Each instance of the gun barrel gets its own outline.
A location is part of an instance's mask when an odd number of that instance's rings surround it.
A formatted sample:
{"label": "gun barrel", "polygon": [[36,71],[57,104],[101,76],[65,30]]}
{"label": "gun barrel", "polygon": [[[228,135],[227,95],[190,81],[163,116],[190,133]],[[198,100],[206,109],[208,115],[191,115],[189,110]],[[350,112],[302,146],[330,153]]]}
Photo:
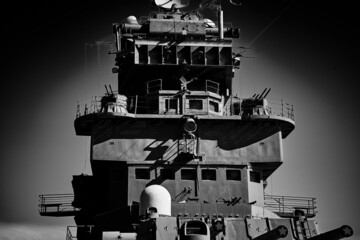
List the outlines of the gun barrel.
{"label": "gun barrel", "polygon": [[256,240],[276,240],[281,238],[285,238],[288,234],[288,230],[285,226],[281,225],[276,228],[270,231],[255,238],[253,239]]}
{"label": "gun barrel", "polygon": [[113,91],[110,84],[109,83],[109,88],[111,92],[112,95],[113,93]]}
{"label": "gun barrel", "polygon": [[269,93],[271,89],[270,87],[263,97],[264,98],[266,98]]}
{"label": "gun barrel", "polygon": [[337,240],[349,237],[353,235],[353,231],[351,227],[347,225],[344,225],[339,228],[323,233],[310,238],[308,239],[311,240]]}
{"label": "gun barrel", "polygon": [[259,97],[259,99],[261,99],[264,93],[265,93],[267,89],[266,87]]}
{"label": "gun barrel", "polygon": [[105,84],[105,88],[106,90],[108,96],[109,94],[109,92],[107,86]]}

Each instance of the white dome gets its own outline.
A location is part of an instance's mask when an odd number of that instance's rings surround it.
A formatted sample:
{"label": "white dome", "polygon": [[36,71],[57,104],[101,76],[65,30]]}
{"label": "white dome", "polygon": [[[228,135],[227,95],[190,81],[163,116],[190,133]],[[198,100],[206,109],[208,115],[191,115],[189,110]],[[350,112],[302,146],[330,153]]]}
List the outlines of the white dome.
{"label": "white dome", "polygon": [[138,24],[137,18],[134,16],[131,15],[127,17],[125,21],[126,23],[131,24]]}
{"label": "white dome", "polygon": [[167,189],[162,186],[158,185],[151,185],[147,187],[146,187],[141,194],[140,199],[140,213],[139,211],[140,216],[144,215],[146,214],[146,210],[151,207],[155,207],[157,209],[157,213],[160,215],[164,215],[171,216],[171,197]]}

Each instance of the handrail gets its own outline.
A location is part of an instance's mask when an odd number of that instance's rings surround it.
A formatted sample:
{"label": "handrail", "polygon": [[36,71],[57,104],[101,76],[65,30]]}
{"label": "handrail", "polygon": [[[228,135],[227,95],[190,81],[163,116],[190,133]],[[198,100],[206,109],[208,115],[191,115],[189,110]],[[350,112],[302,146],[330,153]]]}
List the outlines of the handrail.
{"label": "handrail", "polygon": [[[126,113],[139,114],[150,114],[159,113],[159,101],[156,97],[158,96],[152,94],[148,96],[141,96],[137,95],[133,96],[127,96],[127,103],[126,110],[123,105],[119,105],[116,103],[109,103],[109,108],[114,109],[108,111],[116,112],[118,108],[120,112],[124,112],[124,108]],[[266,106],[256,106],[253,110],[258,113],[253,114],[261,115],[278,116],[288,118],[294,121],[294,109],[293,105],[287,103],[282,99],[268,99]],[[89,114],[100,113],[101,109],[101,96],[95,96],[89,102],[78,103],[76,110],[76,118]],[[224,103],[221,113],[224,116],[229,116],[242,115],[245,110],[240,107],[243,100],[249,98],[241,98],[234,96],[230,96]],[[179,98],[181,94],[177,93],[168,97]],[[180,112],[176,112],[175,114],[180,114]],[[213,91],[207,89],[211,92]]]}
{"label": "handrail", "polygon": [[265,195],[265,208],[276,213],[280,215],[290,215],[294,214],[296,210],[301,210],[308,216],[315,216],[316,214],[316,210],[315,212],[316,206],[315,207],[316,200],[315,202],[316,198],[306,197],[283,196],[272,195]]}
{"label": "handrail", "polygon": [[214,93],[219,94],[219,88],[220,84],[216,82],[210,80],[206,80],[206,91],[209,91]]}
{"label": "handrail", "polygon": [[72,203],[74,199],[74,194],[41,194],[43,195],[39,195],[39,213],[42,215],[58,215],[63,214],[69,212],[74,212],[78,210],[78,209],[72,206]]}
{"label": "handrail", "polygon": [[67,226],[66,240],[71,240],[78,239],[77,234],[77,230],[80,228],[88,228],[89,230],[89,234],[91,234],[92,228],[95,226],[93,225],[78,225],[76,226]]}

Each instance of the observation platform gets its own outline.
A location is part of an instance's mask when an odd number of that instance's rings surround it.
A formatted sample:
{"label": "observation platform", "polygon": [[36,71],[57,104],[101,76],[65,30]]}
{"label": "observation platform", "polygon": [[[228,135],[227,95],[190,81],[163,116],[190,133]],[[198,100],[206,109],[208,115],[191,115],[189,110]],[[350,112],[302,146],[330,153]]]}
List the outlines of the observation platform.
{"label": "observation platform", "polygon": [[43,195],[39,195],[39,213],[41,216],[60,217],[71,216],[75,216],[76,212],[80,210],[72,206],[72,203],[74,199],[74,195],[72,194],[45,194]]}
{"label": "observation platform", "polygon": [[316,208],[315,204],[316,204],[315,198],[305,197],[283,196],[269,195],[265,195],[265,208],[275,213],[281,217],[286,218],[292,218],[296,216],[294,214],[297,209],[303,212],[306,218],[310,218],[315,217],[316,213]]}
{"label": "observation platform", "polygon": [[[286,218],[293,218],[296,210],[300,210],[304,212],[304,216],[308,218],[312,218],[316,216],[316,203],[315,198],[307,197],[282,196],[274,195],[265,195],[265,208],[275,213],[281,217]],[[60,217],[70,216],[74,216],[80,210],[72,206],[72,202],[74,199],[74,194],[46,194],[42,195],[39,195],[39,212],[41,216]]]}
{"label": "observation platform", "polygon": [[241,108],[241,101],[249,99],[241,99],[237,97],[230,97],[225,101],[216,93],[210,91],[206,92],[192,92],[181,99],[173,99],[174,93],[168,90],[161,90],[156,95],[146,96],[142,96],[124,97],[120,103],[116,101],[107,105],[105,110],[101,103],[100,98],[93,98],[90,103],[80,104],[78,105],[75,123],[75,128],[77,135],[87,136],[91,134],[91,129],[98,121],[114,119],[121,119],[130,121],[141,120],[156,120],[177,122],[187,117],[196,118],[199,122],[199,127],[201,127],[201,122],[216,123],[218,124],[227,123],[235,124],[234,127],[244,129],[243,133],[248,132],[250,133],[256,129],[258,133],[262,133],[267,134],[275,129],[281,130],[283,139],[295,128],[293,107],[282,100],[266,102],[266,106],[252,106],[252,109]]}

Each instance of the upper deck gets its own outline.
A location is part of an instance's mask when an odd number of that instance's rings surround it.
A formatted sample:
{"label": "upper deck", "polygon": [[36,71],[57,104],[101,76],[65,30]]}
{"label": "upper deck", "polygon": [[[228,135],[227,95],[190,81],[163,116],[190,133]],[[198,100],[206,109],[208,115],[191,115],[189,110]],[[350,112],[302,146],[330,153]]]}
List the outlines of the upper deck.
{"label": "upper deck", "polygon": [[115,94],[109,100],[109,96],[95,97],[88,103],[78,104],[75,125],[77,135],[91,135],[91,128],[93,124],[101,119],[131,119],[181,121],[186,117],[195,117],[198,121],[207,122],[211,122],[219,124],[227,122],[236,122],[245,129],[250,132],[252,131],[251,124],[255,124],[259,131],[257,123],[262,123],[265,135],[273,126],[280,127],[284,139],[295,127],[293,106],[286,103],[282,100],[275,100],[267,101],[266,99],[258,97],[242,99],[234,96],[224,97],[219,94],[219,85],[209,80],[205,82],[205,91],[187,91],[162,90],[161,80],[157,80],[148,82],[147,89],[148,94],[142,96],[136,95],[127,97],[123,95]]}
{"label": "upper deck", "polygon": [[[215,24],[208,19],[201,18],[195,13],[186,13],[179,11],[170,11],[160,12],[139,23],[135,17],[129,16],[124,23],[113,25],[113,31],[115,35],[116,43],[116,55],[114,73],[118,73],[118,85],[119,93],[127,96],[136,94],[143,95],[147,93],[143,87],[147,82],[157,79],[161,79],[163,88],[169,90],[177,90],[182,88],[179,80],[182,78],[205,80],[209,79],[219,85],[220,95],[231,94],[234,63],[238,64],[238,60],[233,52],[232,45],[232,38],[239,38],[239,28],[233,28],[216,27]],[[200,81],[194,81],[192,84],[192,90],[203,91],[200,87]]]}

